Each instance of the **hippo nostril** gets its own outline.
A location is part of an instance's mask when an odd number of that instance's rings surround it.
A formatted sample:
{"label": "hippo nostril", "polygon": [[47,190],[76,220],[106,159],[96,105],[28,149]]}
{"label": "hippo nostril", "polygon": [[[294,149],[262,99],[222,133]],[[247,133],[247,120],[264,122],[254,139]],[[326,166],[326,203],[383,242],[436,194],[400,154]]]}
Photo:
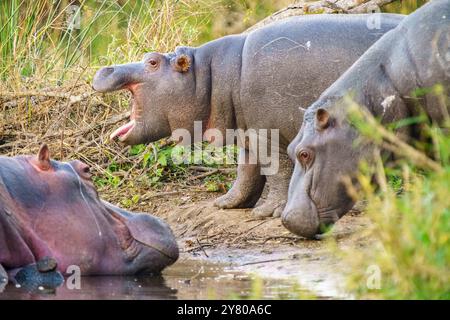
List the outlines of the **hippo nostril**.
{"label": "hippo nostril", "polygon": [[114,68],[112,67],[106,67],[102,69],[101,74],[102,77],[107,77],[113,73],[114,72]]}
{"label": "hippo nostril", "polygon": [[92,88],[97,91],[102,92],[107,92],[112,91],[118,89],[117,84],[114,73],[118,70],[114,67],[104,67],[98,71],[95,75],[93,79]]}

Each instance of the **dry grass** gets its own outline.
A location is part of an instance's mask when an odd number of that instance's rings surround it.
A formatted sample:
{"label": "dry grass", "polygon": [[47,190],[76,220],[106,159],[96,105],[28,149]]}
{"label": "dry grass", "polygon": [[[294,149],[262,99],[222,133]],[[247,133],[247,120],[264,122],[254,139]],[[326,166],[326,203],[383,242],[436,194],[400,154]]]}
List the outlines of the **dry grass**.
{"label": "dry grass", "polygon": [[[64,161],[79,159],[90,165],[97,180],[100,193],[106,200],[135,207],[138,202],[137,197],[144,198],[159,192],[170,192],[178,181],[180,189],[185,185],[203,187],[203,179],[184,179],[182,184],[176,175],[182,174],[184,178],[204,174],[208,179],[212,174],[177,167],[175,173],[156,164],[151,168],[142,162],[147,152],[157,153],[164,141],[148,146],[138,154],[108,138],[111,131],[125,121],[129,114],[129,93],[123,92],[103,95],[94,92],[89,83],[99,66],[139,60],[146,51],[169,51],[178,45],[193,45],[208,23],[214,8],[219,7],[219,1],[212,0],[196,1],[124,1],[122,6],[116,1],[105,0],[95,3],[89,0],[81,1],[82,11],[81,29],[67,33],[64,23],[69,2],[62,1],[60,7],[53,6],[51,1],[41,0],[32,2],[13,0],[0,5],[0,52],[4,57],[0,62],[0,110],[0,154],[6,156],[36,153],[42,143],[48,143],[54,159]],[[175,177],[163,187],[151,182],[152,174],[162,175],[161,170],[169,177]],[[104,50],[92,56],[92,50],[102,44]]]}
{"label": "dry grass", "polygon": [[[81,83],[61,88],[48,88],[40,91],[8,92],[0,92],[3,111],[0,120],[0,154],[7,156],[13,156],[21,154],[35,154],[43,142],[48,143],[54,159],[64,161],[79,159],[90,165],[94,176],[103,182],[98,184],[99,192],[104,199],[137,210],[148,210],[148,200],[183,190],[208,192],[207,183],[208,179],[218,176],[229,183],[234,172],[233,168],[211,168],[195,166],[162,166],[156,162],[149,165],[144,164],[144,159],[148,153],[156,153],[162,148],[172,146],[165,140],[146,146],[137,154],[130,152],[132,148],[109,140],[109,135],[119,124],[129,118],[128,101],[128,93],[103,95],[94,92],[88,84]],[[164,183],[152,183],[155,174],[165,174]],[[223,186],[211,191],[226,191]]]}
{"label": "dry grass", "polygon": [[[20,154],[35,154],[43,142],[48,143],[54,159],[65,161],[72,159],[79,159],[87,163],[92,167],[94,174],[101,176],[107,174],[106,169],[111,162],[123,163],[134,161],[127,156],[127,148],[116,143],[108,141],[108,135],[113,128],[128,117],[127,108],[107,98],[112,98],[116,101],[117,95],[113,98],[96,94],[86,82],[62,88],[49,88],[35,92],[0,93],[2,101],[2,113],[0,121],[1,129],[0,135],[2,140],[0,147],[1,155],[12,156]],[[122,101],[120,96],[118,101]]]}

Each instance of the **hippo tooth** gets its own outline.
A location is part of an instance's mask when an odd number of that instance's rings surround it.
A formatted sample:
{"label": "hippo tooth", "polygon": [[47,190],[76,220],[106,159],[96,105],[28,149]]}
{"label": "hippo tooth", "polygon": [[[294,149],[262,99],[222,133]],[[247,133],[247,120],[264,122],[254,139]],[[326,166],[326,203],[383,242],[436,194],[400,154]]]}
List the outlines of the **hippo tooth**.
{"label": "hippo tooth", "polygon": [[131,120],[131,121],[115,130],[110,136],[110,140],[113,140],[117,135],[119,138],[124,136],[132,130],[135,125],[135,119]]}

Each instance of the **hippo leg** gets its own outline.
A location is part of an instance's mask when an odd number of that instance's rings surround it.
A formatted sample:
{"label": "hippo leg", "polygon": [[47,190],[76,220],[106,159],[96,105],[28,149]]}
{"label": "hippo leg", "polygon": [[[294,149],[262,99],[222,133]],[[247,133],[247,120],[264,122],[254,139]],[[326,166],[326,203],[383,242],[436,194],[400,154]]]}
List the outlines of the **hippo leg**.
{"label": "hippo leg", "polygon": [[265,182],[266,181],[265,176],[260,174],[260,168],[259,164],[249,164],[249,151],[241,147],[239,155],[239,164],[237,170],[237,178],[232,187],[226,194],[216,199],[214,205],[222,209],[239,208],[250,208],[254,206],[259,199],[264,188]]}
{"label": "hippo leg", "polygon": [[15,281],[23,287],[30,291],[34,291],[39,290],[40,287],[47,289],[54,289],[58,287],[63,284],[64,280],[63,276],[57,269],[57,264],[55,260],[51,258],[47,257],[34,264],[29,265],[24,267],[17,271],[14,277]]}
{"label": "hippo leg", "polygon": [[286,153],[279,153],[279,169],[277,174],[267,176],[267,180],[269,192],[266,200],[259,206],[253,209],[252,213],[258,217],[270,217],[268,216],[280,217],[287,201],[289,183],[293,170],[293,165]]}

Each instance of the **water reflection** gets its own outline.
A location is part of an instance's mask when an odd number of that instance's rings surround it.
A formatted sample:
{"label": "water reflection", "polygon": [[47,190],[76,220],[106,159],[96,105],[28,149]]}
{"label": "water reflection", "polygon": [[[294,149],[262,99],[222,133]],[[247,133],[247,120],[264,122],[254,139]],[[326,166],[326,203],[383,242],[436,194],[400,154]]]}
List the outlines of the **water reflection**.
{"label": "water reflection", "polygon": [[125,300],[130,299],[218,299],[241,298],[260,298],[267,299],[282,298],[287,299],[298,298],[301,293],[293,281],[283,280],[263,280],[255,282],[249,275],[235,272],[223,265],[205,263],[198,261],[189,260],[179,262],[165,271],[162,276],[154,277],[148,276],[126,277],[84,277],[81,281],[81,289],[68,289],[66,284],[54,290],[39,290],[29,291],[24,288],[19,288],[9,282],[3,293],[0,293],[0,299],[25,299],[38,300],[61,299],[82,300],[100,299],[104,300],[113,299]]}
{"label": "water reflection", "polygon": [[82,278],[82,287],[80,290],[74,289],[69,289],[65,284],[55,290],[34,290],[30,291],[25,288],[16,287],[15,285],[10,283],[5,289],[4,293],[0,294],[0,299],[29,299],[33,300],[62,299],[84,300],[99,299],[105,300],[112,299],[175,299],[177,290],[171,288],[166,285],[164,278],[160,277],[86,277]]}

